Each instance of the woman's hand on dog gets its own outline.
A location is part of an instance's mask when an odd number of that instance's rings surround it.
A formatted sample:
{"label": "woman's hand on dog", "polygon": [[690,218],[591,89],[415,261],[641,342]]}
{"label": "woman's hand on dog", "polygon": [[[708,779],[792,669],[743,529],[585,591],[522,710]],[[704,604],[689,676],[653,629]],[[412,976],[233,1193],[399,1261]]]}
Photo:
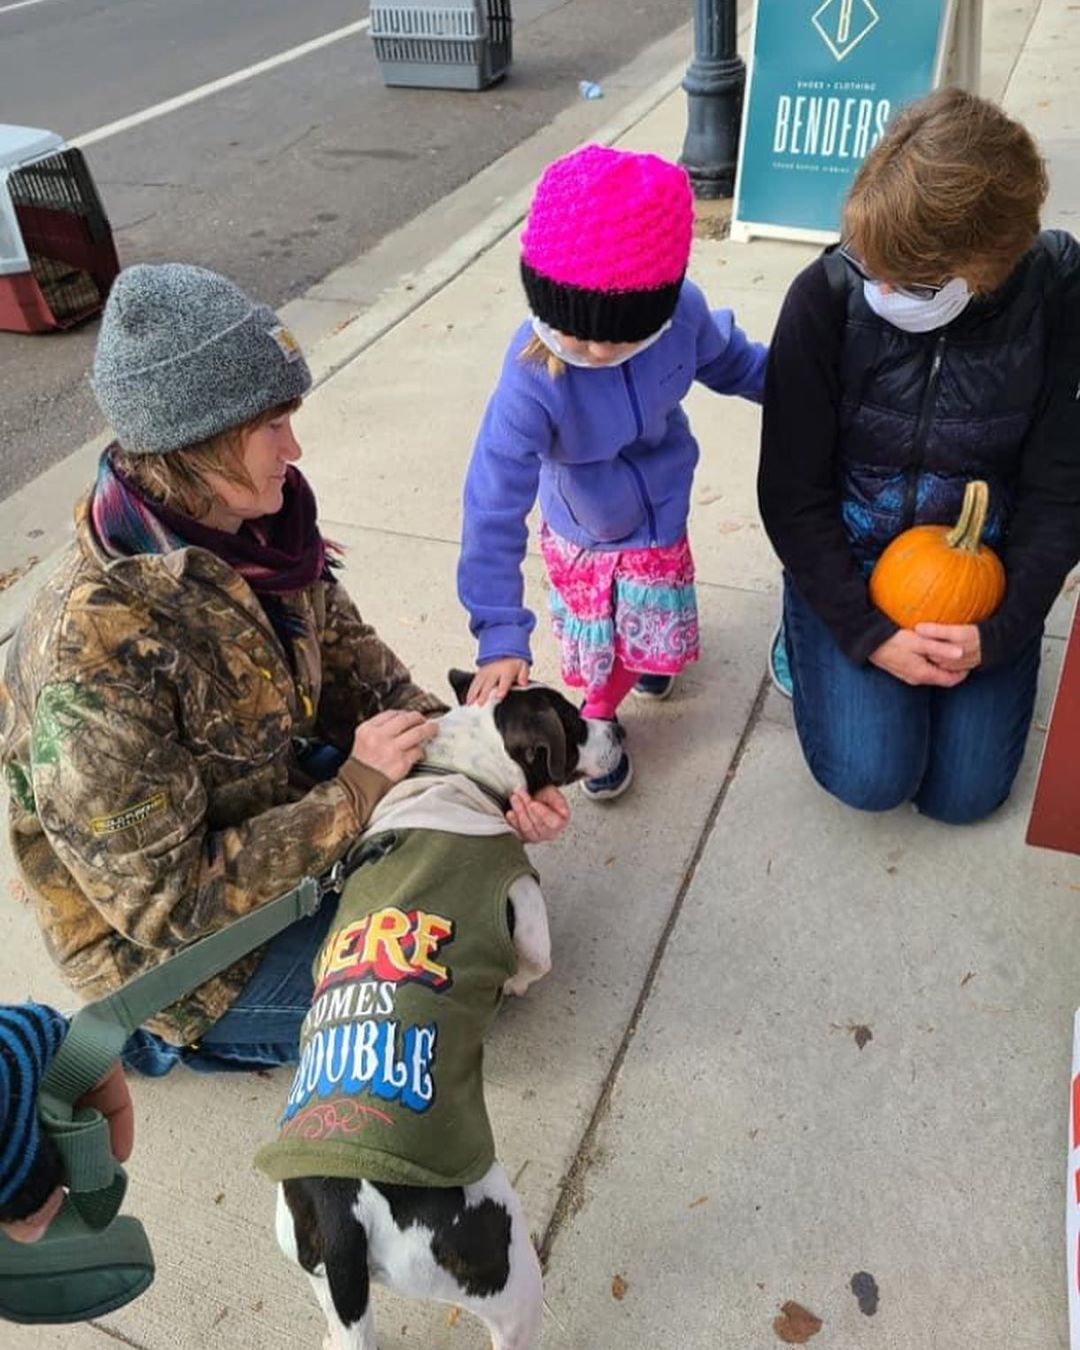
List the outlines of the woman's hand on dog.
{"label": "woman's hand on dog", "polygon": [[351,755],[356,760],[381,773],[393,784],[403,780],[417,763],[424,758],[424,745],[437,734],[437,724],[418,712],[397,710],[381,712],[361,724],[356,729]]}
{"label": "woman's hand on dog", "polygon": [[511,798],[511,807],[506,817],[508,822],[525,843],[533,844],[554,841],[562,832],[570,820],[570,808],[562,792],[556,786],[543,787],[533,798],[522,788],[514,792]]}
{"label": "woman's hand on dog", "polygon": [[484,705],[491,696],[501,700],[514,686],[524,687],[529,682],[529,663],[519,658],[504,658],[487,663],[479,668],[469,689],[466,700],[467,705]]}

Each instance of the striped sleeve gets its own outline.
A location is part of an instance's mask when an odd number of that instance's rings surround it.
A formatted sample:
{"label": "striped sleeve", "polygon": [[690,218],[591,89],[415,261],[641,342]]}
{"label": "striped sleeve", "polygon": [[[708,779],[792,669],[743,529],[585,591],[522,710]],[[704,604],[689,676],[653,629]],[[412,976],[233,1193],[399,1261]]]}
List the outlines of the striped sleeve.
{"label": "striped sleeve", "polygon": [[36,1110],[37,1091],[45,1068],[59,1047],[66,1033],[67,1021],[51,1007],[30,1002],[20,1005],[0,1005],[0,1207],[5,1207],[25,1185],[37,1154],[40,1134]]}

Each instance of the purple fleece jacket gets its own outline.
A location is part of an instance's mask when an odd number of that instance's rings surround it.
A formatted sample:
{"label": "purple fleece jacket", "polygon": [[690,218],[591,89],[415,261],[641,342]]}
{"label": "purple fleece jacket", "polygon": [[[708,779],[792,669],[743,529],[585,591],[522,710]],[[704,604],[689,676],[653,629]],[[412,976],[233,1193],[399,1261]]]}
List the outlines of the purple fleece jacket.
{"label": "purple fleece jacket", "polygon": [[760,403],[767,348],[748,340],[727,308],[711,312],[700,289],[684,280],[670,329],[654,344],[619,367],[588,369],[572,367],[553,380],[543,364],[519,359],[533,331],[528,320],[517,330],[506,354],[500,380],[490,400],[473,451],[464,488],[463,542],[458,569],[458,592],[479,645],[479,664],[510,656],[531,660],[529,639],[536,617],[524,606],[521,567],[528,541],[527,517],[539,494],[542,517],[557,534],[592,550],[621,550],[674,544],[686,533],[693,473],[700,452],[680,404],[696,379],[718,393],[737,394]]}

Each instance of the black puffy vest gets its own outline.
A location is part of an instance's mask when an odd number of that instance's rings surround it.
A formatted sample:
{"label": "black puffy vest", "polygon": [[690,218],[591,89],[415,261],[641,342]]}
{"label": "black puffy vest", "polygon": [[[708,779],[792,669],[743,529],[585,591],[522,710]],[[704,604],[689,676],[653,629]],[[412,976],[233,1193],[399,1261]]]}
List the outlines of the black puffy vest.
{"label": "black puffy vest", "polygon": [[967,481],[985,479],[990,487],[990,510],[984,540],[995,545],[1007,529],[1022,447],[1042,400],[1047,366],[1048,333],[1053,325],[1056,288],[1066,252],[1078,246],[1065,232],[1045,230],[999,291],[974,301],[947,327],[925,334],[908,334],[875,315],[864,298],[862,281],[837,253],[829,251],[824,261],[834,301],[843,314],[839,443],[844,521],[856,556],[867,570],[890,539],[913,524],[956,522]]}

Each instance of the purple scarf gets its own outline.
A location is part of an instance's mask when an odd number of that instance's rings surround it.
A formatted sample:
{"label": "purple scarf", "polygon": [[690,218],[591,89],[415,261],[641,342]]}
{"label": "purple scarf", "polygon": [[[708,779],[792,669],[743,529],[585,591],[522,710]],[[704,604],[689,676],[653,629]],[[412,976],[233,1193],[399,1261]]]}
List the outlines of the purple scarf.
{"label": "purple scarf", "polygon": [[95,533],[107,554],[113,558],[162,553],[186,546],[197,546],[214,554],[244,578],[259,597],[298,591],[327,576],[328,550],[338,551],[324,541],[318,530],[316,501],[310,486],[294,466],[288,466],[281,509],[273,515],[244,523],[236,533],[213,529],[152,500],[114,468],[108,449],[101,457],[90,510]]}

